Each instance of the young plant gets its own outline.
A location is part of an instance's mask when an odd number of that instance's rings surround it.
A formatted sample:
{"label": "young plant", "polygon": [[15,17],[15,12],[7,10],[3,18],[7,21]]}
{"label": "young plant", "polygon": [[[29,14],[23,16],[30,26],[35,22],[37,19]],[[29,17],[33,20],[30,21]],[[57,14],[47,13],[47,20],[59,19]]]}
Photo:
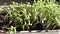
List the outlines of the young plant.
{"label": "young plant", "polygon": [[10,34],[14,33],[15,34],[16,34],[16,27],[10,26],[12,27],[8,28]]}
{"label": "young plant", "polygon": [[[56,1],[55,0],[51,1],[53,0],[39,0],[33,4],[34,9],[38,14],[39,18],[37,19],[40,19],[39,24],[40,22],[43,26],[43,27],[45,30],[50,29],[55,29],[55,26],[56,28],[59,24],[59,19],[60,13],[59,15],[60,10],[60,6],[54,2]],[[58,23],[58,24],[57,25],[57,23]],[[59,27],[60,27],[60,26],[59,25]]]}

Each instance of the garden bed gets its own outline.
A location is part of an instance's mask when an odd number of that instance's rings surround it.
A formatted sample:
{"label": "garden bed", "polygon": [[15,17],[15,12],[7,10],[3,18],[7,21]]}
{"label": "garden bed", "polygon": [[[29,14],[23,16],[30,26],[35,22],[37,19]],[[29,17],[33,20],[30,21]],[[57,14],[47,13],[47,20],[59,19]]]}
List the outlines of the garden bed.
{"label": "garden bed", "polygon": [[[57,30],[60,29],[60,5],[56,4],[55,1],[53,1],[51,0],[48,2],[48,0],[47,1],[40,0],[36,2],[34,1],[34,4],[32,5],[29,4],[28,2],[27,4],[21,3],[21,4],[14,2],[10,5],[5,7],[5,6],[2,6],[0,7],[0,20],[2,21],[0,22],[0,29],[1,31],[3,30],[4,32],[0,32],[0,34],[11,34],[11,33],[13,34],[16,34],[17,33],[17,34],[59,34],[60,33],[60,30]],[[9,32],[7,32],[8,30]],[[19,32],[17,32],[18,30]],[[26,31],[26,30],[28,30]],[[33,31],[33,30],[35,30]],[[43,10],[44,9],[44,10]],[[48,30],[48,31],[47,30]],[[12,33],[13,32],[13,33]]]}

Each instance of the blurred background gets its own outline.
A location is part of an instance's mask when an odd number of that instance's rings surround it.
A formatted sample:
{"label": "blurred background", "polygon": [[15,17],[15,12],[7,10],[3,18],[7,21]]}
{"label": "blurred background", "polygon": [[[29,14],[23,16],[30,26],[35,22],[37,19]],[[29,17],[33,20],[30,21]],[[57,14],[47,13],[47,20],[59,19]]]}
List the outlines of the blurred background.
{"label": "blurred background", "polygon": [[[30,2],[30,5],[31,3],[32,5],[34,0],[0,0],[0,5],[8,5],[12,3],[10,2],[18,2],[19,3],[24,2],[22,3]],[[55,0],[59,3],[57,4],[60,4],[60,0]],[[36,1],[37,1],[38,0],[36,0]]]}

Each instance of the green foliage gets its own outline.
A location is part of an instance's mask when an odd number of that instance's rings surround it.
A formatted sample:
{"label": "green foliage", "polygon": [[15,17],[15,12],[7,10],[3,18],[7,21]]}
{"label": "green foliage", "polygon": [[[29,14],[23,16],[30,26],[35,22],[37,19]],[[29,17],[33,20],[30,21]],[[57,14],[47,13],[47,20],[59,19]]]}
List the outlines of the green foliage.
{"label": "green foliage", "polygon": [[[14,23],[14,26],[19,27],[20,25],[23,29],[24,30],[26,25],[27,29],[31,29],[30,28],[29,26],[33,27],[37,26],[35,25],[39,23],[43,25],[43,28],[48,29],[53,29],[58,26],[60,27],[60,16],[59,18],[60,14],[60,5],[57,4],[55,0],[51,1],[53,0],[37,0],[39,1],[34,1],[33,5],[31,5],[28,3],[26,4],[22,3],[20,4],[13,2],[11,6],[10,4],[9,10],[10,22],[8,23]],[[39,21],[39,19],[40,19],[40,20]]]}
{"label": "green foliage", "polygon": [[12,6],[11,4],[8,10],[9,12],[10,21],[9,24],[13,23],[14,25],[13,26],[19,27],[20,25],[23,29],[24,31],[24,27],[27,25],[30,25],[30,18],[31,14],[30,13],[31,9],[31,5],[29,4],[18,4],[17,2],[15,6],[15,2],[13,2]]}
{"label": "green foliage", "polygon": [[[33,8],[38,14],[39,18],[37,19],[40,19],[40,23],[42,23],[43,27],[46,29],[52,29],[50,28],[54,29],[57,25],[60,27],[60,23],[59,25],[60,21],[60,16],[59,18],[60,14],[60,5],[59,5],[55,3],[55,0],[54,1],[50,0],[51,1],[47,0],[42,1],[44,0],[40,0],[38,1],[33,4]],[[36,14],[36,13],[35,12],[35,14]]]}
{"label": "green foliage", "polygon": [[8,29],[10,33],[11,34],[13,33],[16,34],[16,27],[11,26],[9,29],[8,27]]}
{"label": "green foliage", "polygon": [[[7,7],[8,13],[8,15],[10,19],[8,20],[10,20],[8,26],[9,28],[10,26],[10,30],[8,27],[9,31],[11,31],[15,30],[15,32],[17,27],[22,27],[22,28],[24,31],[26,26],[28,30],[29,29],[30,31],[30,26],[33,27],[37,26],[35,25],[39,23],[42,24],[44,29],[53,29],[58,26],[59,28],[60,26],[60,5],[57,4],[55,0],[37,0],[39,1],[34,1],[33,5],[30,5],[30,3],[26,3],[28,4],[21,3],[21,4],[13,2],[11,5],[9,5],[8,9]],[[11,27],[15,27],[16,28],[11,28]],[[11,24],[12,24],[12,25],[11,26]]]}

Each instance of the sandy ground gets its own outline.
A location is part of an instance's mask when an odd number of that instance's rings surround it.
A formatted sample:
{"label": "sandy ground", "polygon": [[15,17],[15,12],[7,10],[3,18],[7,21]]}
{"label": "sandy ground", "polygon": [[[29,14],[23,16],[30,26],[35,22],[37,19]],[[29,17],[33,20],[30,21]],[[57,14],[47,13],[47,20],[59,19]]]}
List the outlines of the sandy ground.
{"label": "sandy ground", "polygon": [[[60,32],[18,32],[20,33],[16,33],[19,34],[60,34]],[[8,33],[0,33],[1,34],[10,34]],[[13,33],[12,32],[12,34],[13,34]]]}

